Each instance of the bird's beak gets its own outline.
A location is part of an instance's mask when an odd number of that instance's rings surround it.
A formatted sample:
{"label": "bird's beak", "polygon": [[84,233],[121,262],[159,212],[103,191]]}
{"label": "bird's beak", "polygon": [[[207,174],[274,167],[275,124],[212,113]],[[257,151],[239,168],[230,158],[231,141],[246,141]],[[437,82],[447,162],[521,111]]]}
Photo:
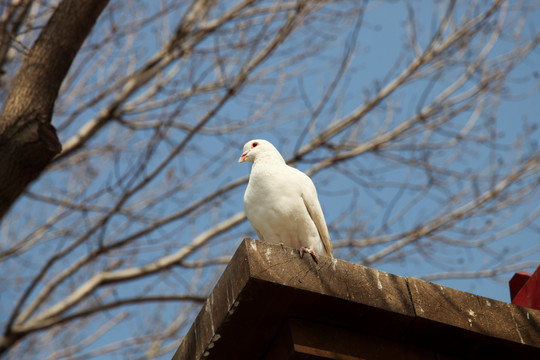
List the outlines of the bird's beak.
{"label": "bird's beak", "polygon": [[246,152],[242,154],[238,161],[239,163],[243,163],[242,162],[246,161],[246,159],[248,152]]}

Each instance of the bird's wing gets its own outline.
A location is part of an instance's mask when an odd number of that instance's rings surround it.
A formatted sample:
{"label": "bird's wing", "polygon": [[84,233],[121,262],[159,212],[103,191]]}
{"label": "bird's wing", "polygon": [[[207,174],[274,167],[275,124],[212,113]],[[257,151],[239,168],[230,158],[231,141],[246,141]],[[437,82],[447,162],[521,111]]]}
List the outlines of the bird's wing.
{"label": "bird's wing", "polygon": [[333,250],[329,234],[323,212],[318,199],[315,188],[313,184],[309,178],[310,185],[302,194],[302,198],[306,207],[311,218],[315,224],[318,231],[324,247],[327,253],[333,258]]}

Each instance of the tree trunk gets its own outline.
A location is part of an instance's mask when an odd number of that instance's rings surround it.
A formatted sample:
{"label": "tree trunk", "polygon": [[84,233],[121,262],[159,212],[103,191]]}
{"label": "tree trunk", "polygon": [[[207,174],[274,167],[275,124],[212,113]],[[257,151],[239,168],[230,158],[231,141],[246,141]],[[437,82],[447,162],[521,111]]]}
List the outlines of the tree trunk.
{"label": "tree trunk", "polygon": [[82,44],[109,0],[63,0],[37,38],[12,85],[0,118],[0,218],[4,215],[30,182],[37,178],[54,156],[62,150],[54,127],[50,124],[54,106],[61,84]]}

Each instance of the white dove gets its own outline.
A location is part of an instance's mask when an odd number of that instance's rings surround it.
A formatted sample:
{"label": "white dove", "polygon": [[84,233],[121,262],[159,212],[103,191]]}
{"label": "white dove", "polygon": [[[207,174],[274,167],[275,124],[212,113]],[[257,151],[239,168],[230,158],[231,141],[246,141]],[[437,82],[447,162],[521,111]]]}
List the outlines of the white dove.
{"label": "white dove", "polygon": [[248,220],[261,240],[276,244],[286,245],[300,249],[300,255],[303,256],[304,252],[309,252],[317,263],[317,253],[333,257],[332,245],[322,209],[319,202],[315,186],[310,178],[298,169],[288,166],[279,152],[271,143],[265,140],[257,139],[248,142],[244,145],[243,153],[237,162],[241,163],[247,161],[253,163],[244,199],[244,207]]}

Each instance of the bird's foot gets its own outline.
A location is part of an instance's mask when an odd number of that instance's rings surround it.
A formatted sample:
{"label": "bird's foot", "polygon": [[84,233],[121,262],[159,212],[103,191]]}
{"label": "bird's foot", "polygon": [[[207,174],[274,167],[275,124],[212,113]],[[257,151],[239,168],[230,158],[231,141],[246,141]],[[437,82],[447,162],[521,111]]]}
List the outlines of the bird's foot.
{"label": "bird's foot", "polygon": [[299,249],[300,253],[300,257],[303,258],[304,253],[309,253],[315,262],[316,263],[318,263],[318,259],[316,254],[314,250],[309,248],[303,247],[303,246]]}

